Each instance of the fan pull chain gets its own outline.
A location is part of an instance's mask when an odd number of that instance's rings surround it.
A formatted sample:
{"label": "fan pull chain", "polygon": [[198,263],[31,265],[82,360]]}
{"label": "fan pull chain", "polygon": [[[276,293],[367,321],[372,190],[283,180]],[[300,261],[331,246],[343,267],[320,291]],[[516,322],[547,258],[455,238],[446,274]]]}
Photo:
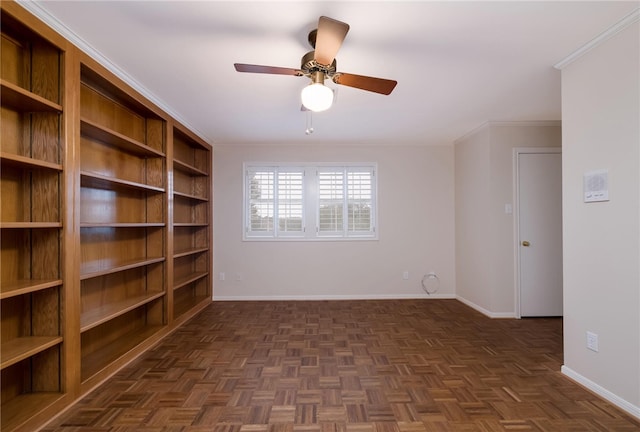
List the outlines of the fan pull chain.
{"label": "fan pull chain", "polygon": [[307,111],[306,123],[306,127],[305,134],[307,135],[311,135],[314,131],[313,124],[312,111],[308,110],[310,111]]}

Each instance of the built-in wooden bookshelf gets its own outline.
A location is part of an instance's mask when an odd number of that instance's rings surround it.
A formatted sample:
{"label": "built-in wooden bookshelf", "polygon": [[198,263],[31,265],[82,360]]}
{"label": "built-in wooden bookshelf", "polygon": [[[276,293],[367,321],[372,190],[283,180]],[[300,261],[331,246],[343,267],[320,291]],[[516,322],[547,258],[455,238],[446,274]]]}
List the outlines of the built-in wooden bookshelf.
{"label": "built-in wooden bookshelf", "polygon": [[1,41],[2,63],[0,77],[1,126],[0,171],[1,182],[0,227],[0,303],[1,330],[0,347],[1,419],[0,430],[16,429],[26,422],[31,412],[46,408],[64,397],[62,351],[63,338],[61,301],[64,291],[61,262],[63,258],[62,233],[63,227],[62,204],[63,173],[62,146],[64,141],[62,96],[63,50],[35,32],[10,14],[1,13]]}
{"label": "built-in wooden bookshelf", "polygon": [[1,125],[0,130],[0,370],[0,429],[5,432],[33,431],[207,305],[212,298],[211,197],[212,147],[12,0],[0,2],[2,62],[0,76]]}
{"label": "built-in wooden bookshelf", "polygon": [[210,148],[187,131],[174,126],[173,133],[173,285],[173,309],[174,317],[178,317],[206,298],[211,297],[211,261],[212,257],[210,216],[211,206],[211,159]]}
{"label": "built-in wooden bookshelf", "polygon": [[166,193],[165,120],[84,63],[81,67],[80,107],[80,248],[81,314],[80,318],[82,381],[86,381],[166,324],[165,308],[166,278]]}

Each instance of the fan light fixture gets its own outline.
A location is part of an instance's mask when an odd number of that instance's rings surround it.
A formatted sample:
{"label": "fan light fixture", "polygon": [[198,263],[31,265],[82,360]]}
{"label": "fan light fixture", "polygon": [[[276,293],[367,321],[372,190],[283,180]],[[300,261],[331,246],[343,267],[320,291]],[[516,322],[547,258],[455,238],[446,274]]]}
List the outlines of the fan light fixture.
{"label": "fan light fixture", "polygon": [[328,87],[320,83],[312,83],[301,90],[301,100],[304,107],[312,111],[317,112],[324,111],[331,107],[333,100],[333,91]]}
{"label": "fan light fixture", "polygon": [[301,96],[301,100],[304,107],[311,111],[316,112],[324,111],[331,107],[333,100],[333,91],[324,85],[325,74],[321,71],[315,71],[311,73],[311,84],[302,89]]}

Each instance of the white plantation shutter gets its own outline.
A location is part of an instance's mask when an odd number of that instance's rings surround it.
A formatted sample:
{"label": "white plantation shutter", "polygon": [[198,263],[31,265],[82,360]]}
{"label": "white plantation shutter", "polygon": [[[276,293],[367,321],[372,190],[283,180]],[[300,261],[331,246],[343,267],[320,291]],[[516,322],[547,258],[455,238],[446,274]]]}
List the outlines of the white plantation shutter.
{"label": "white plantation shutter", "polygon": [[247,231],[253,235],[272,236],[274,232],[275,188],[275,170],[272,168],[262,168],[264,169],[247,170],[247,182],[249,202],[248,211],[248,224]]}
{"label": "white plantation shutter", "polygon": [[318,195],[319,199],[318,210],[318,231],[319,235],[337,235],[343,232],[344,228],[344,171],[337,171],[330,170],[326,171],[318,171]]}
{"label": "white plantation shutter", "polygon": [[347,169],[347,198],[348,220],[347,231],[348,235],[368,235],[374,232],[373,215],[373,180],[374,172],[372,169],[360,168],[351,169]]}
{"label": "white plantation shutter", "polygon": [[[320,166],[276,164],[271,165],[253,164],[245,164],[245,195],[244,200],[245,230],[243,238],[247,240],[257,239],[307,240],[376,239],[376,181],[374,164]],[[305,219],[310,219],[315,229],[305,230]],[[315,199],[305,200],[307,194]],[[305,176],[305,171],[316,175]]]}
{"label": "white plantation shutter", "polygon": [[277,178],[278,187],[277,202],[277,217],[278,223],[277,230],[282,235],[298,235],[304,231],[303,208],[304,172],[300,170],[279,172]]}
{"label": "white plantation shutter", "polygon": [[246,203],[246,237],[258,237],[301,236],[304,232],[303,196],[304,190],[304,171],[299,168],[259,167],[251,167],[246,170],[245,188],[248,201]]}
{"label": "white plantation shutter", "polygon": [[374,199],[374,169],[370,167],[331,167],[318,169],[317,173],[318,183],[318,222],[317,229],[319,237],[371,237],[375,235],[375,228],[373,215]]}

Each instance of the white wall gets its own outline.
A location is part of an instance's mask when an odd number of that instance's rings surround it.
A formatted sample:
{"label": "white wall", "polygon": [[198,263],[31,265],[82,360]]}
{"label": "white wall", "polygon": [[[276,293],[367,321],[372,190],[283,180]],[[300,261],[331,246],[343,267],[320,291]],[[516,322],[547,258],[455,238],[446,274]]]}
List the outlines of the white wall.
{"label": "white wall", "polygon": [[[639,23],[634,24],[602,43],[562,69],[564,260],[564,361],[563,372],[640,417],[640,135],[640,40]],[[610,201],[601,203],[583,203],[583,173],[596,169],[609,170]],[[599,337],[599,353],[586,349],[586,331],[595,332]]]}
{"label": "white wall", "polygon": [[562,135],[560,122],[545,122],[491,123],[490,133],[491,195],[490,201],[491,205],[490,213],[492,240],[491,244],[492,274],[491,284],[492,290],[492,298],[491,310],[494,314],[512,316],[515,311],[515,281],[516,265],[514,259],[516,240],[514,236],[514,214],[505,214],[505,204],[511,204],[515,210],[514,195],[513,148],[544,147],[561,147]]}
{"label": "white wall", "polygon": [[[426,296],[421,285],[422,276],[434,270],[440,278],[440,287],[436,297],[455,297],[453,150],[452,146],[312,146],[303,143],[298,146],[215,146],[214,185],[214,229],[215,265],[214,298],[219,300],[230,299],[321,299],[344,298],[417,298]],[[242,163],[247,162],[376,162],[378,166],[378,241],[268,242],[242,241]],[[403,271],[409,271],[409,280],[402,280]],[[225,281],[218,278],[220,272],[225,272]]]}
{"label": "white wall", "polygon": [[559,147],[561,143],[561,131],[560,122],[488,122],[455,142],[456,267],[457,295],[459,299],[492,317],[515,317],[515,305],[514,214],[505,214],[505,204],[513,204],[514,185],[513,170],[513,149],[529,147]]}
{"label": "white wall", "polygon": [[486,313],[491,310],[491,258],[487,249],[491,243],[489,198],[490,194],[490,137],[488,123],[455,142],[455,200],[456,284],[456,294],[461,299]]}

